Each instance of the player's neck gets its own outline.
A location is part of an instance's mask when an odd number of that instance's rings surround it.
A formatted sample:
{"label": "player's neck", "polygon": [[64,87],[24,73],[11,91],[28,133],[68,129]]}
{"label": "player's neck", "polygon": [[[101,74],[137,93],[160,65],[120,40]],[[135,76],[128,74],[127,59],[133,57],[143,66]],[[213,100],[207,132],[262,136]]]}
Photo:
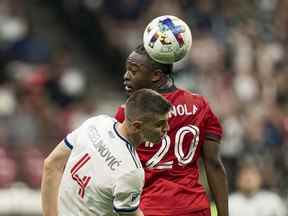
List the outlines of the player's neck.
{"label": "player's neck", "polygon": [[140,138],[139,134],[136,134],[130,131],[128,125],[127,125],[128,123],[124,121],[125,122],[117,124],[118,131],[122,137],[124,137],[129,143],[135,147],[139,144],[142,143],[141,136]]}
{"label": "player's neck", "polygon": [[169,92],[174,90],[175,88],[174,84],[173,79],[168,76],[163,76],[163,78],[157,83],[157,87],[154,89],[158,92]]}

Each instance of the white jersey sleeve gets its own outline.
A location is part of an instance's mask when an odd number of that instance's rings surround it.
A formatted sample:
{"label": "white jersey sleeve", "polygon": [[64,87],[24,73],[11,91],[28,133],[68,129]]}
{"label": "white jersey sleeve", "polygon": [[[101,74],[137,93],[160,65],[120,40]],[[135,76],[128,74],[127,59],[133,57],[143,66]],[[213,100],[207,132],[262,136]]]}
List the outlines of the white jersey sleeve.
{"label": "white jersey sleeve", "polygon": [[88,119],[79,127],[73,131],[68,134],[64,139],[64,142],[66,146],[72,150],[79,142],[79,137],[83,131],[88,131],[89,134],[93,133],[93,139],[97,139],[97,137],[100,138],[98,134],[95,134],[95,131],[91,131],[91,129],[86,127],[93,122],[98,122],[98,124],[101,124],[102,120],[108,117],[105,115],[100,115],[98,116],[92,117]]}
{"label": "white jersey sleeve", "polygon": [[70,133],[64,138],[64,142],[66,146],[72,150],[74,146],[75,144],[76,146],[77,137],[80,130],[80,128],[78,128],[76,129]]}
{"label": "white jersey sleeve", "polygon": [[134,170],[119,177],[117,181],[115,182],[113,194],[114,199],[113,200],[113,208],[114,212],[124,214],[134,213],[138,208],[140,203],[140,198],[144,184],[144,172],[142,168],[139,168]]}

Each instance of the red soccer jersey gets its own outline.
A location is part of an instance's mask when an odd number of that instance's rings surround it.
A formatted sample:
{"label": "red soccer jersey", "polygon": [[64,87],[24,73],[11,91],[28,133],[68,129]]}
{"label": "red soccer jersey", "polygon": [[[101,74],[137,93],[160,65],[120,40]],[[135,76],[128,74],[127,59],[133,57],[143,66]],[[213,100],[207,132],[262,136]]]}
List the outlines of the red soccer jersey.
{"label": "red soccer jersey", "polygon": [[[168,99],[173,106],[169,116],[169,124],[170,128],[167,135],[160,144],[156,144],[146,143],[139,146],[137,150],[144,168],[145,168],[145,184],[141,201],[141,208],[146,216],[157,216],[161,215],[172,216],[189,215],[193,212],[205,209],[210,208],[208,197],[203,187],[199,182],[199,170],[198,163],[202,146],[204,143],[205,139],[220,140],[222,136],[222,129],[218,119],[211,110],[207,102],[202,96],[180,89],[167,93],[161,94]],[[122,122],[124,119],[124,105],[117,109],[116,119]]]}

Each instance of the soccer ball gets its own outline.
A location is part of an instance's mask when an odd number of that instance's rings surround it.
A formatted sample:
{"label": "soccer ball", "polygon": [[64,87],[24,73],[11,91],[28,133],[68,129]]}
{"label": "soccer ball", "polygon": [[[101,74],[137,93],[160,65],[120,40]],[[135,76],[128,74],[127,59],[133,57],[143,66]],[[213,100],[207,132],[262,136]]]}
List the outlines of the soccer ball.
{"label": "soccer ball", "polygon": [[192,43],[192,37],[191,32],[187,24],[183,21],[177,17],[169,15],[165,15],[156,18],[151,21],[147,26],[144,32],[143,37],[143,43],[146,50],[148,54],[151,58],[157,62],[165,64],[171,64],[180,60],[184,57],[191,47]]}

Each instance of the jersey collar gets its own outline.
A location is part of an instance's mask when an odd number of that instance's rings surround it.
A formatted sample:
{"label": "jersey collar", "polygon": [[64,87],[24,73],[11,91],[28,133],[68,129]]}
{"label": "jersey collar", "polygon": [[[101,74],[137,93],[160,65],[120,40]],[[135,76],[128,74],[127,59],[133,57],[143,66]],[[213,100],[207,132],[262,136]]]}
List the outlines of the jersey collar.
{"label": "jersey collar", "polygon": [[127,147],[130,147],[128,148],[132,151],[133,150],[133,146],[127,139],[122,136],[121,136],[116,127],[117,123],[116,121],[113,126],[113,128],[117,136],[126,143]]}

